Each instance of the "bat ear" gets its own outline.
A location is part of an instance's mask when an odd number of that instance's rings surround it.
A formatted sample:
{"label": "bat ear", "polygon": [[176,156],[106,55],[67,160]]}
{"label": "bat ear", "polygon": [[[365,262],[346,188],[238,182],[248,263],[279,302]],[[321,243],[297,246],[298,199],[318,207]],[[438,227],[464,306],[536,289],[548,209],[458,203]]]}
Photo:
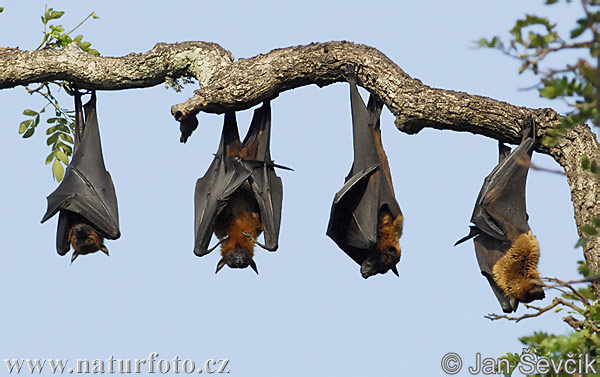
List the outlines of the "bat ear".
{"label": "bat ear", "polygon": [[108,256],[110,256],[109,251],[105,245],[103,243],[100,247],[100,250]]}
{"label": "bat ear", "polygon": [[256,272],[257,275],[258,273],[258,271],[257,266],[254,260],[252,259],[250,259],[250,263],[249,264],[252,269]]}
{"label": "bat ear", "polygon": [[391,271],[397,276],[399,277],[399,274],[396,266],[395,265],[391,267]]}
{"label": "bat ear", "polygon": [[77,258],[79,254],[75,251],[74,251],[72,255],[71,261],[71,265],[73,263],[76,258]]}
{"label": "bat ear", "polygon": [[215,274],[219,272],[226,264],[225,260],[223,259],[221,259],[218,263],[215,273]]}

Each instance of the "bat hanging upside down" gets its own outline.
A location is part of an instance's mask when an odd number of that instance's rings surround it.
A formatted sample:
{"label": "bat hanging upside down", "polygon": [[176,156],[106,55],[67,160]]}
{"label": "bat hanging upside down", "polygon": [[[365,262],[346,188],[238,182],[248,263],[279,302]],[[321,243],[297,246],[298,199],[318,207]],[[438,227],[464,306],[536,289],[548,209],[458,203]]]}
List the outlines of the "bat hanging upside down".
{"label": "bat hanging upside down", "polygon": [[[235,113],[230,111],[226,113],[220,145],[213,161],[205,175],[197,181],[195,196],[195,244],[194,253],[198,256],[204,256],[220,245],[222,258],[218,263],[216,273],[226,265],[232,268],[245,268],[249,266],[258,274],[258,270],[253,258],[255,244],[269,251],[275,251],[278,247],[278,238],[280,226],[283,191],[281,179],[275,174],[274,167],[285,168],[272,162],[269,149],[271,120],[270,102],[265,102],[260,108],[256,109],[248,132],[243,142],[240,142]],[[219,238],[218,244],[209,249],[208,246],[213,233]],[[264,230],[265,245],[259,243],[257,239]]]}
{"label": "bat hanging upside down", "polygon": [[383,274],[391,270],[394,274],[399,275],[396,266],[400,259],[401,251],[399,244],[403,226],[403,216],[395,197],[388,160],[382,145],[379,119],[383,104],[371,96],[366,107],[358,91],[355,81],[351,78],[350,87],[354,148],[354,161],[350,172],[346,178],[344,186],[335,196],[331,211],[327,234],[345,253],[361,266],[361,274],[365,279],[376,274]]}
{"label": "bat hanging upside down", "polygon": [[474,225],[468,235],[456,242],[455,246],[473,237],[478,263],[482,274],[486,277],[504,312],[515,312],[520,301],[526,303],[544,298],[543,283],[540,278],[537,267],[540,255],[540,247],[528,224],[528,216],[526,210],[526,180],[535,141],[535,121],[529,116],[522,127],[522,142],[512,153],[509,147],[499,143],[499,163],[485,180],[476,202],[471,221]]}
{"label": "bat hanging upside down", "polygon": [[67,169],[63,180],[56,190],[47,197],[48,207],[41,223],[59,213],[56,241],[57,254],[65,255],[73,248],[72,262],[79,256],[101,251],[108,255],[108,250],[104,244],[104,239],[116,239],[120,237],[118,210],[116,194],[112,179],[104,164],[96,108],[96,95],[93,91],[90,101],[82,107],[81,93],[75,90],[75,104],[76,116],[73,158]]}

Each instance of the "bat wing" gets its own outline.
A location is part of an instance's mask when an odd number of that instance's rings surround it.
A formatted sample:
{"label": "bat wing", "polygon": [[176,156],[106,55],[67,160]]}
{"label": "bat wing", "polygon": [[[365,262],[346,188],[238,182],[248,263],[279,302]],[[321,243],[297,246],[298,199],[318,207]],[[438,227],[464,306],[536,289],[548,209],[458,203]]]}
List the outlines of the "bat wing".
{"label": "bat wing", "polygon": [[485,234],[481,234],[474,239],[477,260],[482,274],[484,276],[485,276],[489,283],[504,312],[509,313],[517,310],[518,300],[512,299],[505,294],[502,289],[498,286],[493,277],[492,269],[495,264],[505,253],[507,247],[505,243]]}
{"label": "bat wing", "polygon": [[235,113],[226,113],[220,144],[214,159],[205,175],[196,182],[194,202],[195,206],[195,242],[194,253],[198,256],[203,256],[209,253],[208,247],[214,231],[216,218],[226,206],[230,197],[250,176],[252,171],[247,169],[244,165],[232,158],[228,158],[228,148],[234,143],[239,142],[239,136],[235,117]]}
{"label": "bat wing", "polygon": [[482,232],[500,241],[514,240],[519,234],[526,233],[529,229],[525,195],[526,181],[535,139],[535,122],[530,117],[523,128],[523,136],[520,145],[510,153],[510,149],[499,142],[499,163],[486,178],[477,199],[471,220],[475,226],[467,236],[458,241],[455,245],[463,242]]}
{"label": "bat wing", "polygon": [[[85,112],[85,124],[79,135],[79,144],[76,137],[76,144],[73,158],[67,169],[63,180],[56,190],[47,197],[48,205],[47,211],[42,220],[42,224],[59,211],[68,211],[62,216],[67,216],[69,211],[79,215],[86,220],[104,237],[110,239],[116,239],[120,237],[117,199],[112,179],[105,167],[103,157],[96,110],[96,97],[94,92],[89,102],[84,106]],[[64,250],[65,240],[58,240],[68,224],[65,218],[61,223],[59,215],[59,232],[57,236],[57,245],[59,253]]]}
{"label": "bat wing", "polygon": [[255,110],[251,125],[243,143],[244,147],[253,153],[242,163],[252,172],[250,181],[253,192],[258,203],[262,223],[264,231],[265,248],[270,251],[277,251],[281,219],[283,192],[282,180],[275,173],[275,167],[270,154],[271,114],[270,102],[266,101],[260,108]]}
{"label": "bat wing", "polygon": [[[519,146],[508,155],[506,146],[499,144],[500,163],[486,179],[475,209],[472,222],[486,233],[500,240],[514,240],[518,235],[529,232],[528,219],[526,208],[526,182],[535,140],[535,125],[533,120],[529,119],[524,126],[522,140]],[[502,237],[498,237],[498,227],[502,232]]]}
{"label": "bat wing", "polygon": [[400,208],[395,198],[378,150],[373,129],[378,124],[382,106],[375,103],[374,98],[369,101],[369,109],[365,106],[354,81],[350,81],[350,91],[353,129],[354,161],[350,172],[342,189],[336,193],[332,207],[327,233],[330,238],[355,261],[360,264],[367,254],[367,250],[377,243],[377,229],[379,212],[383,209],[387,210],[394,218],[401,214]]}

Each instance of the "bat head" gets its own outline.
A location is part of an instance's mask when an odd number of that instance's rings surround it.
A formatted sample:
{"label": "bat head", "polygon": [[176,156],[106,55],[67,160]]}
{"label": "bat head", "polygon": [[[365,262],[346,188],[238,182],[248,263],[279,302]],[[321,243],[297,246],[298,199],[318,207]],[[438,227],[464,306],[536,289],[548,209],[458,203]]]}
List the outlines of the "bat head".
{"label": "bat head", "polygon": [[400,251],[395,247],[391,246],[387,252],[383,253],[377,250],[372,252],[365,258],[361,264],[361,276],[366,279],[377,274],[383,274],[391,270],[397,276],[399,276],[396,266],[400,259]]}
{"label": "bat head", "polygon": [[523,288],[524,292],[520,297],[516,297],[519,301],[525,303],[529,303],[535,300],[540,300],[546,297],[543,289],[544,285],[541,280],[535,279],[531,279],[527,282],[527,286]]}
{"label": "bat head", "polygon": [[95,252],[106,248],[103,244],[103,239],[94,228],[87,224],[83,223],[80,223],[73,226],[70,231],[70,238],[71,244],[74,250],[72,261],[78,256],[75,255],[83,255]]}
{"label": "bat head", "polygon": [[226,265],[234,269],[245,268],[249,266],[258,274],[257,266],[253,259],[250,251],[246,249],[241,248],[237,248],[226,253],[218,263],[217,268],[215,273],[217,273]]}

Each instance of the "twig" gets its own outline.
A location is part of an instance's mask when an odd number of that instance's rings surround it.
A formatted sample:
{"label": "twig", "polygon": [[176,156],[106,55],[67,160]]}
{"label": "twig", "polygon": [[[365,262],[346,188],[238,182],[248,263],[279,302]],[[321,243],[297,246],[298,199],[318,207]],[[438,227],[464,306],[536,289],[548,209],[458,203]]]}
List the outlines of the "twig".
{"label": "twig", "polygon": [[566,176],[566,173],[562,170],[552,169],[539,166],[532,163],[530,164],[530,168],[534,170],[546,172],[560,175],[565,176]]}
{"label": "twig", "polygon": [[576,280],[568,281],[566,282],[556,278],[542,278],[544,280],[557,283],[557,285],[546,285],[546,287],[550,289],[560,287],[564,287],[569,289],[575,297],[576,296],[585,306],[589,306],[589,302],[587,298],[581,294],[578,290],[573,287],[572,284],[583,283],[587,283],[599,280],[600,276],[596,276],[591,278]]}
{"label": "twig", "polygon": [[577,331],[581,330],[587,326],[588,327],[593,331],[597,333],[600,333],[600,329],[593,323],[588,321],[581,321],[576,319],[572,316],[568,316],[563,318],[564,323],[565,322],[570,326],[576,331]]}
{"label": "twig", "polygon": [[539,310],[535,313],[528,313],[523,315],[519,317],[511,317],[506,315],[492,314],[487,314],[484,318],[492,320],[492,321],[501,319],[505,319],[513,321],[518,322],[524,319],[530,318],[537,317],[546,312],[560,305],[562,300],[559,298],[555,298],[551,304],[544,308],[536,308]]}
{"label": "twig", "polygon": [[64,35],[67,36],[69,35],[77,29],[91,17],[92,17],[95,12],[92,12],[82,21],[70,31]]}
{"label": "twig", "polygon": [[512,321],[518,322],[524,319],[530,318],[537,317],[546,312],[560,305],[568,306],[578,312],[583,310],[574,304],[563,299],[558,297],[553,299],[552,303],[544,308],[540,308],[529,305],[525,306],[536,310],[536,313],[528,313],[518,317],[513,317],[505,315],[493,314],[489,314],[484,317],[493,321],[501,319],[506,319]]}

